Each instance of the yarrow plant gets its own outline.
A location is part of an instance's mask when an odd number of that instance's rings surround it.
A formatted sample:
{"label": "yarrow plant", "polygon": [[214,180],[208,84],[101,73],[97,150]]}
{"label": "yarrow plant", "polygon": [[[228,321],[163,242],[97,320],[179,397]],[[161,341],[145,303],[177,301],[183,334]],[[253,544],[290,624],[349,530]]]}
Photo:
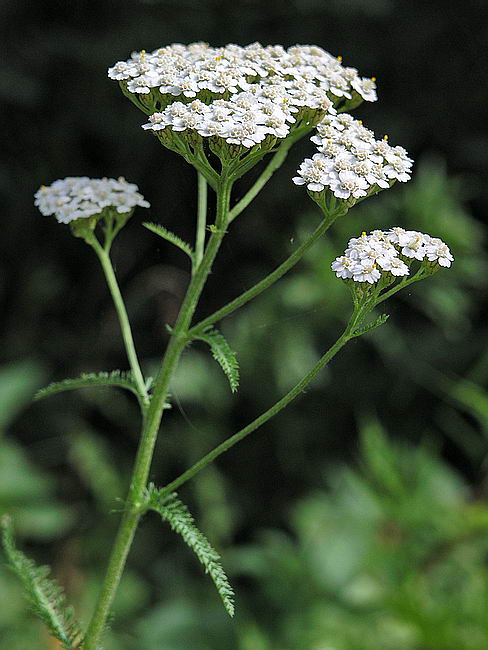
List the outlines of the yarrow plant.
{"label": "yarrow plant", "polygon": [[[151,207],[135,185],[123,179],[64,178],[37,190],[34,202],[42,213],[70,226],[71,232],[85,241],[98,256],[117,312],[130,370],[94,373],[52,384],[38,393],[38,399],[64,391],[94,385],[114,386],[134,392],[141,409],[141,437],[118,531],[111,552],[103,584],[86,631],[82,631],[59,588],[15,546],[10,518],[2,517],[4,548],[10,564],[23,581],[31,604],[66,650],[101,650],[112,603],[140,520],[150,510],[157,512],[195,553],[211,577],[229,615],[234,615],[234,594],[216,553],[175,491],[222,454],[250,434],[293,401],[347,342],[383,324],[388,317],[384,314],[365,322],[375,307],[406,286],[451,265],[453,258],[446,244],[436,237],[396,227],[359,234],[332,264],[332,271],[349,287],[353,301],[352,314],[343,332],[310,370],[286,395],[238,432],[224,440],[184,472],[160,488],[148,482],[154,448],[169,397],[169,386],[183,351],[194,340],[204,341],[228,378],[232,392],[239,388],[238,358],[215,324],[267,289],[291,269],[338,218],[343,218],[355,204],[410,177],[412,160],[401,146],[391,146],[385,137],[380,139],[347,112],[365,101],[376,101],[376,79],[360,77],[355,68],[343,66],[341,59],[316,46],[261,46],[258,42],[244,47],[232,44],[217,49],[203,43],[175,44],[148,53],[143,50],[109,68],[108,77],[119,82],[122,91],[147,117],[141,128],[152,133],[167,148],[179,154],[197,170],[198,200],[194,246],[157,223],[145,222],[143,226],[181,249],[191,260],[191,279],[177,318],[155,379],[145,376],[135,348],[130,323],[109,255],[115,237],[137,208]],[[243,212],[284,161],[293,143],[311,133],[316,152],[302,162],[292,182],[305,188],[320,210],[320,222],[296,250],[265,278],[200,322],[193,322],[194,313],[219,250],[233,220]],[[239,201],[233,201],[232,192],[235,182],[266,157],[270,159]],[[216,207],[214,220],[207,223],[207,189],[214,191]]]}

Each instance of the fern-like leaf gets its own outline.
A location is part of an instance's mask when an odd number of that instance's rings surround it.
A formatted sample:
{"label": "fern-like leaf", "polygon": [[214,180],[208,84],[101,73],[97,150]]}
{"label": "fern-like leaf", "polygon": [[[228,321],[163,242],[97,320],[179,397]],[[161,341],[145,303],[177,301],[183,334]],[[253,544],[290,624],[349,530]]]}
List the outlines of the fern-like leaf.
{"label": "fern-like leaf", "polygon": [[196,334],[195,338],[206,342],[210,347],[214,358],[219,364],[226,375],[229,381],[232,392],[236,392],[239,384],[239,366],[236,355],[222,334],[216,329],[211,328],[203,332]]}
{"label": "fern-like leaf", "polygon": [[81,647],[82,639],[82,634],[74,616],[72,608],[65,606],[65,596],[62,590],[53,580],[48,578],[50,571],[46,566],[39,567],[15,547],[12,527],[10,517],[4,515],[0,521],[3,546],[11,568],[22,581],[26,595],[35,614],[41,618],[51,632],[52,636],[59,640],[64,650],[76,650]]}
{"label": "fern-like leaf", "polygon": [[140,397],[136,384],[130,371],[121,371],[117,370],[110,372],[88,373],[83,374],[78,378],[68,379],[58,382],[53,382],[46,387],[39,390],[34,396],[34,400],[39,400],[52,395],[69,390],[94,386],[113,386],[123,388],[135,393],[138,398]]}
{"label": "fern-like leaf", "polygon": [[353,332],[354,337],[360,336],[382,325],[388,320],[389,316],[388,314],[382,314],[374,320],[363,327],[358,329]]}
{"label": "fern-like leaf", "polygon": [[179,237],[159,224],[156,224],[147,222],[142,224],[148,229],[171,243],[179,248],[187,254],[193,262],[194,255],[193,251],[190,245]]}
{"label": "fern-like leaf", "polygon": [[228,613],[232,617],[235,611],[234,602],[234,593],[222,566],[219,555],[202,532],[196,526],[193,517],[184,503],[178,498],[176,493],[163,497],[160,491],[155,486],[151,484],[146,493],[148,508],[154,510],[160,514],[163,520],[167,521],[172,529],[181,536],[184,541],[195,553],[214,583]]}

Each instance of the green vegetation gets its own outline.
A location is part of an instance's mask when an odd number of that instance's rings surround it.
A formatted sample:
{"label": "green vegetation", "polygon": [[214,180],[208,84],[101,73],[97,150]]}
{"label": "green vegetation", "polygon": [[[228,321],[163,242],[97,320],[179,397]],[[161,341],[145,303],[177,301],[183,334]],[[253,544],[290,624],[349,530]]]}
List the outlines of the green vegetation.
{"label": "green vegetation", "polygon": [[[223,550],[223,562],[239,595],[237,624],[230,624],[209,584],[202,583],[197,565],[152,518],[146,518],[115,605],[117,645],[108,634],[106,650],[184,650],[257,650],[425,650],[482,650],[488,645],[488,572],[484,561],[488,548],[488,505],[484,498],[482,461],[486,454],[487,396],[483,387],[488,366],[479,341],[464,343],[487,280],[482,230],[459,201],[456,181],[448,178],[438,161],[419,163],[416,178],[396,195],[377,198],[374,214],[358,208],[372,228],[386,221],[423,226],[448,241],[457,258],[451,275],[403,296],[389,307],[395,316],[382,331],[357,344],[353,354],[336,359],[334,366],[287,414],[268,425],[228,460],[225,471],[217,466],[206,469],[182,493],[211,541]],[[5,367],[0,376],[4,433],[0,445],[0,510],[11,512],[27,556],[54,564],[54,574],[86,620],[108,551],[98,540],[112,538],[117,518],[95,525],[99,512],[118,511],[129,469],[131,422],[136,422],[135,400],[129,393],[89,388],[45,411],[48,399],[29,406],[30,399],[46,379],[46,371],[34,363]],[[310,251],[298,271],[224,323],[224,328],[243,362],[240,398],[244,405],[256,391],[250,380],[257,372],[271,393],[278,393],[309,366],[339,323],[326,325],[325,311],[347,315],[349,297],[329,270],[331,258],[356,225],[343,220]],[[224,438],[235,423],[227,382],[200,345],[189,348],[171,390],[173,406],[165,435],[166,455],[157,454],[155,473],[162,482]],[[0,569],[1,636],[9,650],[51,646],[25,608],[20,586],[7,568]],[[12,426],[28,428],[33,417],[45,422],[34,446],[21,447],[8,432]],[[347,462],[339,461],[336,431],[351,431]],[[414,311],[408,323],[401,323],[404,299]],[[270,478],[262,475],[269,455],[277,465]],[[216,398],[201,406],[210,381]],[[273,398],[257,394],[257,410]],[[120,430],[121,440],[106,436],[106,429]],[[304,232],[316,216],[309,214],[303,221]],[[344,380],[353,394],[345,396],[340,385]],[[355,431],[360,435],[360,447],[353,445]],[[44,543],[54,544],[54,558]]]}

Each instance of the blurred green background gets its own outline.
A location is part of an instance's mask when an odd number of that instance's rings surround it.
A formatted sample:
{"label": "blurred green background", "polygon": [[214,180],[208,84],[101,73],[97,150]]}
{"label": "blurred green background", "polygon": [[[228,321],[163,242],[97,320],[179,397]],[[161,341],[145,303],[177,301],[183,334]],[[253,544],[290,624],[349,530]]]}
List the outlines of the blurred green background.
{"label": "blurred green background", "polygon": [[[194,557],[156,516],[143,520],[116,604],[106,650],[482,650],[488,649],[488,540],[487,459],[488,443],[487,260],[485,226],[488,157],[486,65],[481,57],[488,29],[480,18],[483,2],[456,3],[389,0],[193,1],[73,2],[2,0],[0,18],[5,53],[0,74],[2,113],[0,184],[4,214],[1,240],[0,511],[12,513],[23,549],[38,562],[51,564],[85,621],[89,616],[114,534],[138,437],[138,409],[127,395],[106,389],[79,391],[31,404],[34,391],[52,380],[127,366],[115,316],[93,253],[52,218],[42,218],[32,204],[38,186],[69,175],[119,176],[137,183],[152,205],[149,216],[182,236],[193,238],[196,193],[194,172],[140,128],[144,119],[106,76],[106,68],[136,49],[152,49],[171,42],[318,44],[378,81],[379,102],[358,107],[354,115],[405,148],[417,159],[413,180],[357,207],[286,278],[221,325],[241,362],[242,386],[235,398],[206,350],[196,343],[186,354],[172,388],[173,410],[167,414],[151,477],[158,485],[168,481],[204,452],[256,416],[297,381],[338,334],[349,314],[349,294],[328,268],[349,237],[363,230],[394,225],[422,230],[446,240],[457,259],[452,269],[388,302],[389,323],[345,349],[297,402],[181,490],[202,529],[219,549],[237,592],[237,616],[231,622]],[[320,219],[310,200],[289,179],[313,145],[302,141],[260,197],[232,227],[199,309],[203,316],[247,288],[280,262]],[[184,256],[140,227],[141,209],[120,235],[113,253],[145,370],[153,370],[168,338],[164,325],[173,322],[189,276]],[[16,578],[0,568],[0,647],[10,650],[56,649],[25,608]]]}

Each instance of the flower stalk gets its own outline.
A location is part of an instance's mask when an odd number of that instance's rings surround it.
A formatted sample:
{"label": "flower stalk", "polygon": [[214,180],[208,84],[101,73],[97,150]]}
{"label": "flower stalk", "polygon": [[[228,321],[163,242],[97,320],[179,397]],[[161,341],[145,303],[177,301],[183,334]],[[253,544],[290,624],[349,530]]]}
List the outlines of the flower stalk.
{"label": "flower stalk", "polygon": [[272,272],[252,287],[244,292],[239,296],[196,324],[189,332],[190,336],[201,331],[232,313],[256,297],[275,283],[297,264],[314,243],[325,233],[339,216],[343,216],[347,211],[347,207],[341,206],[336,206],[335,210],[327,213],[311,235],[279,266]]}
{"label": "flower stalk", "polygon": [[135,381],[144,407],[147,407],[149,403],[149,397],[144,379],[139,362],[135,346],[129,319],[115,274],[111,260],[109,247],[102,247],[93,233],[92,236],[87,240],[95,252],[101,264],[107,283],[118,317],[122,334],[129,363]]}
{"label": "flower stalk", "polygon": [[357,336],[354,332],[368,312],[363,305],[356,306],[344,331],[341,335],[312,368],[290,391],[267,410],[241,430],[227,439],[204,456],[191,467],[163,488],[162,495],[169,495],[183,485],[211,463],[218,457],[259,428],[291,403],[296,397],[300,395],[316,376],[349,341]]}
{"label": "flower stalk", "polygon": [[205,245],[207,209],[207,182],[204,176],[199,171],[197,172],[198,182],[198,201],[197,224],[197,230],[195,244],[194,262],[192,271],[193,275],[200,264],[203,257]]}
{"label": "flower stalk", "polygon": [[146,415],[132,475],[124,512],[110,557],[105,579],[86,634],[84,650],[96,650],[105,627],[110,610],[140,518],[143,512],[144,493],[146,488],[155,445],[171,378],[184,348],[188,342],[187,331],[214,260],[224,237],[232,184],[227,178],[224,170],[217,191],[217,208],[215,226],[202,259],[191,281],[183,302],[156,380]]}

